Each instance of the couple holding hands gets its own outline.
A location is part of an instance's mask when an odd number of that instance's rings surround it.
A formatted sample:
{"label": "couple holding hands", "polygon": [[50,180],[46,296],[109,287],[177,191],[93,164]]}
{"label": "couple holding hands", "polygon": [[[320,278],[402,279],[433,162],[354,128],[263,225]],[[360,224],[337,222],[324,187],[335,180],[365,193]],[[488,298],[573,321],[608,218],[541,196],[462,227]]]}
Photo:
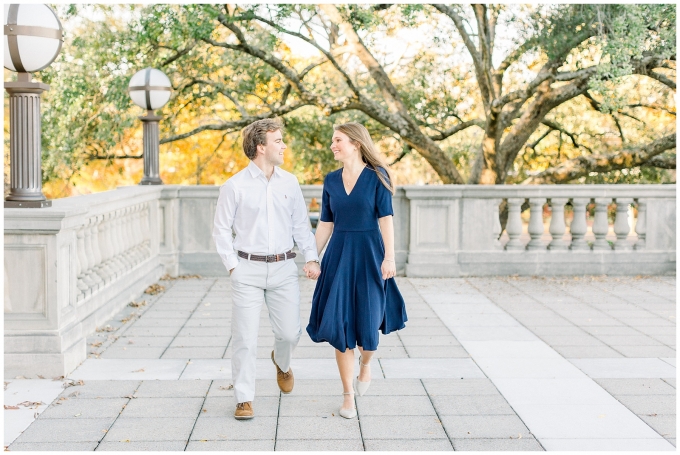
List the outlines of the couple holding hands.
{"label": "couple holding hands", "polygon": [[[385,334],[404,328],[407,320],[404,301],[393,278],[396,274],[392,198],[394,187],[390,173],[365,127],[353,122],[335,126],[330,149],[344,167],[327,175],[324,180],[320,219],[315,235],[311,232],[306,204],[296,176],[280,169],[284,156],[283,124],[277,119],[264,119],[252,123],[243,130],[243,149],[251,163],[221,186],[215,214],[213,234],[217,251],[230,274],[232,287],[232,377],[236,402],[235,419],[253,419],[258,329],[262,302],[266,303],[275,340],[271,357],[277,371],[277,383],[283,394],[293,391],[294,377],[290,365],[293,352],[301,335],[298,271],[292,250],[294,241],[307,262],[303,269],[308,278],[317,280],[307,332],[314,342],[327,342],[334,347],[344,398],[339,414],[346,418],[355,418],[354,394],[364,395],[371,382],[370,362],[378,347],[379,330]],[[358,377],[354,377],[354,347],[360,350]],[[326,250],[320,265],[319,255],[325,246]]]}

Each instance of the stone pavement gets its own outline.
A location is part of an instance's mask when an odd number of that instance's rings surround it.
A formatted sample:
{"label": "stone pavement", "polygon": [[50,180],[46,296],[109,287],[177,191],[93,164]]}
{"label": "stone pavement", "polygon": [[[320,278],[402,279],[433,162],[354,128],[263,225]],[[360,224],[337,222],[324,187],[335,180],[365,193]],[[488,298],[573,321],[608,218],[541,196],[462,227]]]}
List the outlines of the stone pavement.
{"label": "stone pavement", "polygon": [[342,392],[331,346],[312,343],[304,330],[310,310],[314,282],[301,278],[303,335],[294,355],[295,391],[283,396],[276,387],[274,367],[269,359],[273,338],[264,306],[259,336],[256,418],[250,422],[233,420],[234,397],[230,385],[230,286],[228,277],[160,281],[166,291],[138,298],[146,304],[127,307],[88,339],[89,357],[67,379],[5,379],[5,406],[5,425],[5,446],[17,450],[675,450],[675,276],[656,277],[490,278],[432,279],[397,278],[406,301],[409,320],[404,330],[382,337],[376,359],[372,364],[373,382],[366,396],[356,397],[359,419],[345,420],[337,415]]}

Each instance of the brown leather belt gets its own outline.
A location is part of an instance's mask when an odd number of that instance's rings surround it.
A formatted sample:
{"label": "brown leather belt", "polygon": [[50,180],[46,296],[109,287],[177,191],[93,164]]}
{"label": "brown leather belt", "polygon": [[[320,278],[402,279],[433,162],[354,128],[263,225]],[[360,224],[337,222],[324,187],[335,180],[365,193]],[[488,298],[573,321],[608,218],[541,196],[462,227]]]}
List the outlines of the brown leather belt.
{"label": "brown leather belt", "polygon": [[254,261],[267,262],[277,262],[295,258],[296,254],[291,250],[285,253],[280,254],[266,255],[267,256],[250,254],[239,250],[237,253],[239,257],[250,260]]}

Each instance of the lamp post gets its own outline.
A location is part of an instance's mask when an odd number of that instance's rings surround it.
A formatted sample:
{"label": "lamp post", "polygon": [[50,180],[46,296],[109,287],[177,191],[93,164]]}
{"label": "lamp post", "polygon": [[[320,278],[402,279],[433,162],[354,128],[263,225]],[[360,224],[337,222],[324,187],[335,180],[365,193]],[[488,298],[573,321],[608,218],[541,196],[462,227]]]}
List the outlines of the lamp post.
{"label": "lamp post", "polygon": [[146,68],[136,73],[130,80],[128,91],[133,102],[147,111],[147,115],[138,117],[143,123],[143,145],[144,175],[139,185],[158,185],[163,183],[159,176],[159,122],[162,117],[154,115],[154,110],[159,109],[167,103],[171,95],[172,89],[170,81],[162,71],[151,68]]}
{"label": "lamp post", "polygon": [[3,83],[10,97],[9,107],[10,125],[10,192],[4,203],[4,208],[34,208],[51,207],[51,202],[42,194],[40,95],[50,89],[47,84],[33,81],[30,73],[42,70],[51,64],[60,52],[62,43],[62,26],[54,11],[45,4],[12,4],[4,6],[4,67],[18,73],[17,81]]}

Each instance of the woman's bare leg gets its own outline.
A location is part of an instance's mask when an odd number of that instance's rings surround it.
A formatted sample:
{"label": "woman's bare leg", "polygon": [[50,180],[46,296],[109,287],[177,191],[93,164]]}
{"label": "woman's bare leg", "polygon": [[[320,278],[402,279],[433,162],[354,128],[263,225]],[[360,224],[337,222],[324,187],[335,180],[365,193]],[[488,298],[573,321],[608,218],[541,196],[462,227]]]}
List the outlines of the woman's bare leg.
{"label": "woman's bare leg", "polygon": [[[371,380],[371,373],[370,366],[364,366],[360,364],[359,367],[359,371],[358,380],[362,382],[367,382]],[[361,354],[361,363],[366,364],[364,365],[369,365],[371,360],[373,356],[377,351],[364,351],[360,345],[358,348]]]}
{"label": "woman's bare leg", "polygon": [[[335,352],[337,364],[343,387],[343,392],[353,392],[353,387],[352,383],[353,379],[354,355],[354,350],[347,348],[344,353],[336,349]],[[352,393],[348,395],[343,395],[344,399],[342,409],[354,409],[354,397]]]}

